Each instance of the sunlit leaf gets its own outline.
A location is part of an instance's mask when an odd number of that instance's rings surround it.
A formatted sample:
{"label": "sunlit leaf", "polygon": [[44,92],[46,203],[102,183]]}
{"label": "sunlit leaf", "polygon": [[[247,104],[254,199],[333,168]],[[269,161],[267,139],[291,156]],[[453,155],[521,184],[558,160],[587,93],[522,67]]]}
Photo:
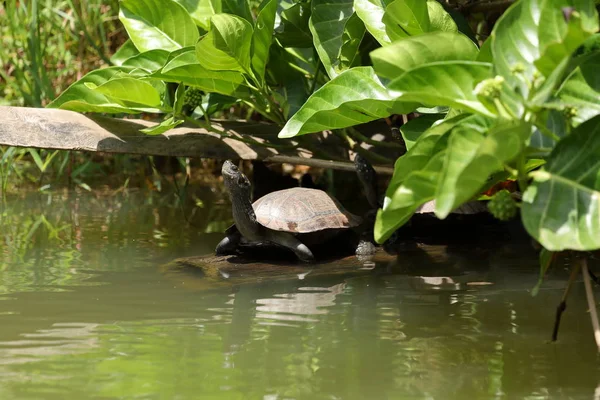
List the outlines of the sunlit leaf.
{"label": "sunlit leaf", "polygon": [[101,93],[110,98],[125,102],[135,103],[139,105],[154,107],[159,107],[161,103],[160,93],[150,84],[140,79],[125,77],[111,79],[101,85],[97,85],[90,82],[85,85],[91,89]]}
{"label": "sunlit leaf", "polygon": [[110,59],[113,64],[117,66],[121,65],[128,59],[140,53],[135,46],[131,39],[127,39],[127,40],[113,55]]}
{"label": "sunlit leaf", "polygon": [[557,144],[543,169],[531,173],[534,180],[523,195],[522,220],[527,231],[547,249],[551,251],[574,250],[594,250],[600,248],[600,115],[580,125],[569,135]]}
{"label": "sunlit leaf", "polygon": [[195,49],[192,47],[177,52],[173,58],[159,71],[151,76],[156,78],[171,82],[182,82],[190,86],[194,86],[207,92],[215,92],[227,95],[233,94],[239,91],[244,82],[244,78],[239,72],[233,71],[216,71],[208,70],[201,65],[196,57]]}
{"label": "sunlit leaf", "polygon": [[238,71],[250,74],[250,51],[252,43],[253,29],[251,24],[245,20],[236,16],[225,14],[214,15],[211,19],[211,30],[196,45],[196,53],[198,60],[203,67],[210,70]]}
{"label": "sunlit leaf", "polygon": [[217,14],[221,12],[221,0],[174,0],[183,6],[188,12],[196,24],[206,31],[208,31],[210,27],[210,19],[212,15]]}
{"label": "sunlit leaf", "polygon": [[[112,79],[118,76],[125,76],[135,68],[132,67],[112,67],[95,70],[87,74],[68,88],[56,99],[47,106],[49,108],[58,108],[81,112],[118,113],[138,113],[145,110],[144,108],[130,107],[125,106],[108,97],[99,91],[93,90],[87,87],[86,84],[92,84],[95,86],[100,86]],[[155,113],[160,110],[154,110]]]}
{"label": "sunlit leaf", "polygon": [[394,95],[407,101],[419,102],[426,106],[433,106],[444,105],[489,116],[494,116],[477,98],[474,92],[475,86],[481,81],[490,77],[492,69],[492,64],[470,61],[447,61],[427,64],[411,69],[392,81],[387,85]]}
{"label": "sunlit leaf", "polygon": [[390,39],[394,41],[408,37],[422,34],[430,31],[430,21],[428,11],[427,2],[422,0],[395,0],[387,6],[383,17],[383,21],[386,27],[386,32]]}
{"label": "sunlit leaf", "polygon": [[374,69],[379,76],[390,79],[398,78],[405,72],[413,68],[432,62],[457,60],[474,61],[478,55],[478,49],[472,41],[462,34],[447,32],[433,32],[407,38],[384,47],[375,50],[370,53]]}
{"label": "sunlit leaf", "polygon": [[458,32],[459,30],[457,24],[452,17],[437,0],[427,0],[427,5],[430,23],[430,31]]}
{"label": "sunlit leaf", "polygon": [[374,73],[371,67],[356,67],[342,73],[314,92],[301,108],[286,124],[279,134],[281,138],[294,136],[329,129],[341,128],[355,125],[391,115],[395,113],[402,114],[414,109],[417,105],[401,102],[393,99]]}
{"label": "sunlit leaf", "polygon": [[[364,25],[359,18],[350,18],[354,15],[353,0],[313,0],[309,25],[310,31],[312,32],[314,45],[329,77],[333,78],[351,66],[343,60],[353,59],[365,30]],[[346,43],[342,60],[340,51]]]}
{"label": "sunlit leaf", "polygon": [[194,45],[199,37],[198,29],[187,11],[179,4],[173,1],[149,0],[121,0],[119,18],[128,32],[130,38],[140,52],[156,49],[168,51],[173,51],[183,47]]}
{"label": "sunlit leaf", "polygon": [[383,17],[385,12],[385,7],[392,1],[372,0],[354,0],[354,8],[357,15],[362,20],[370,34],[382,45],[390,44],[392,41],[386,32],[386,26],[383,21]]}
{"label": "sunlit leaf", "polygon": [[[556,66],[571,54],[572,50],[581,44],[585,38],[590,35],[588,19],[589,7],[584,7],[579,10],[585,14],[582,18],[584,22],[577,24],[577,17],[568,25],[564,17],[562,7],[571,5],[568,0],[559,0],[551,2],[544,0],[522,0],[513,4],[500,18],[497,22],[492,33],[492,51],[496,73],[504,77],[511,87],[517,88],[524,98],[529,96],[530,86],[539,67],[546,76],[550,75]],[[591,3],[585,0],[576,0],[577,4]],[[522,72],[514,73],[517,66]]]}
{"label": "sunlit leaf", "polygon": [[164,50],[160,50],[151,50],[146,52],[140,53],[129,58],[123,62],[123,65],[128,66],[134,67],[141,68],[149,72],[153,72],[159,70],[164,66],[168,59],[170,53]]}
{"label": "sunlit leaf", "polygon": [[489,176],[495,172],[503,170],[504,164],[515,158],[522,150],[531,132],[531,125],[523,122],[519,121],[515,123],[503,123],[484,134],[478,130],[460,126],[452,132],[449,139],[444,165],[435,197],[436,203],[435,213],[438,218],[444,219],[456,208],[476,195],[485,183]]}
{"label": "sunlit leaf", "polygon": [[[426,163],[422,168],[409,173],[403,181],[401,185],[395,186],[392,191],[388,188],[383,208],[378,211],[374,231],[375,240],[379,243],[383,243],[386,240],[400,227],[405,224],[420,206],[426,202],[434,198],[436,188],[445,155],[445,151],[440,151],[427,159]],[[398,171],[398,164],[394,169]]]}

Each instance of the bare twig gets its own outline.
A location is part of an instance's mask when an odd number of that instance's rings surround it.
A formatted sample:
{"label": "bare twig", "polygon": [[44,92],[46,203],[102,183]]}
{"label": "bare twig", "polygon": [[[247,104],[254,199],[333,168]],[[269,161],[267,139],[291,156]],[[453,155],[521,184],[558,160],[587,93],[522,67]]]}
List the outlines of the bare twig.
{"label": "bare twig", "polygon": [[588,272],[587,259],[583,257],[580,261],[581,268],[583,273],[586,296],[588,304],[592,326],[593,328],[595,341],[599,351],[600,351],[600,325],[598,321],[598,316],[595,303],[594,295],[592,289],[589,271]]}
{"label": "bare twig", "polygon": [[[263,162],[286,163],[296,165],[303,165],[315,167],[349,171],[356,171],[355,167],[353,163],[341,161],[334,161],[321,159],[292,156],[278,155],[274,155],[264,158]],[[380,166],[373,166],[378,173],[388,175],[392,175],[394,170],[390,167]]]}
{"label": "bare twig", "polygon": [[562,314],[566,309],[566,301],[570,291],[572,284],[575,280],[579,272],[580,264],[576,263],[571,270],[571,274],[563,295],[562,299],[557,308],[553,331],[552,336],[552,342],[557,340],[560,323]]}

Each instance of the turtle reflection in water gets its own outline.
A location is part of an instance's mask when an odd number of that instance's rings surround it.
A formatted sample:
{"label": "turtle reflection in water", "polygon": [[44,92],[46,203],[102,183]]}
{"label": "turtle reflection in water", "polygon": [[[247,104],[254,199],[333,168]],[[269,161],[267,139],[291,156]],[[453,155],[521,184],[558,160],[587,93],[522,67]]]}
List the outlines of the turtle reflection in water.
{"label": "turtle reflection in water", "polygon": [[256,246],[267,244],[273,244],[292,250],[301,261],[312,262],[315,258],[308,245],[326,242],[339,234],[352,228],[364,228],[356,250],[357,255],[370,255],[375,253],[376,248],[372,239],[373,217],[378,206],[374,169],[363,159],[359,157],[355,160],[358,175],[372,208],[363,219],[349,212],[334,198],[322,190],[299,187],[272,192],[251,203],[251,186],[247,177],[229,160],[222,165],[222,176],[232,204],[232,211],[235,224],[226,230],[226,236],[217,246],[216,255],[235,254],[241,244]]}

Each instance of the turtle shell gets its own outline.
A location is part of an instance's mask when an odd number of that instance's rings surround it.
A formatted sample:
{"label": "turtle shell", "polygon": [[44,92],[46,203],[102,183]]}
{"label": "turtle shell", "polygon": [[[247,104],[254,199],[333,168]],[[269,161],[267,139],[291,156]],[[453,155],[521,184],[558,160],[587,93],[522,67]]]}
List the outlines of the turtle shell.
{"label": "turtle shell", "polygon": [[308,233],[328,229],[347,229],[358,225],[362,222],[361,218],[349,212],[334,198],[322,190],[298,187],[270,193],[255,201],[253,205],[257,220],[262,225],[272,230],[296,233]]}

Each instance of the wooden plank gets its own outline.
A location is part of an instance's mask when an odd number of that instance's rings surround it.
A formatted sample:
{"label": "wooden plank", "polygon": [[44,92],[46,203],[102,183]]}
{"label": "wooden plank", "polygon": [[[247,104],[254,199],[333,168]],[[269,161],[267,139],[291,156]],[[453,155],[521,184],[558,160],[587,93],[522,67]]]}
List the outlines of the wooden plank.
{"label": "wooden plank", "polygon": [[[243,121],[220,121],[212,123],[218,133],[197,127],[179,126],[161,135],[150,136],[139,131],[157,123],[138,119],[118,119],[92,115],[85,115],[67,110],[0,106],[0,145],[35,148],[114,153],[225,159],[262,160],[314,166],[353,171],[355,166],[350,162],[316,159],[310,150],[300,147],[297,142],[277,139],[278,127],[272,124]],[[272,147],[241,141],[235,138],[243,138],[263,142],[267,140],[276,146]],[[375,166],[379,173],[388,174],[394,172],[392,168]],[[293,148],[287,147],[283,149],[277,146],[295,144]]]}

